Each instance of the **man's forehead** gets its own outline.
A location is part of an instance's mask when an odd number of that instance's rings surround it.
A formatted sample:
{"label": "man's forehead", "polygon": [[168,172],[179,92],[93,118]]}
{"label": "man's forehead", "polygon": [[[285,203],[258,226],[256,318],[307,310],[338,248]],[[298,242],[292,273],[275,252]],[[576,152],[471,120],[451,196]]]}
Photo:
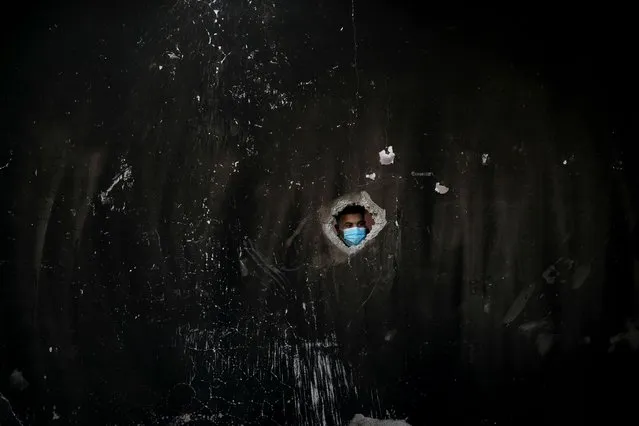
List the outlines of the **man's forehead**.
{"label": "man's forehead", "polygon": [[349,213],[343,215],[340,220],[343,222],[355,222],[362,221],[364,218],[362,214],[360,213]]}

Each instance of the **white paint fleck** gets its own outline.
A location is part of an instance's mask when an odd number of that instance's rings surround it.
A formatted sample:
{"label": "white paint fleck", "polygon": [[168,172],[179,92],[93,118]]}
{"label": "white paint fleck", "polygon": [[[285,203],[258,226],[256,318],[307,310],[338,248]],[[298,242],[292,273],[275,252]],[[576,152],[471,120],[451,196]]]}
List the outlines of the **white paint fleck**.
{"label": "white paint fleck", "polygon": [[370,174],[366,174],[365,177],[369,179],[374,181],[376,178],[376,173],[372,173]]}
{"label": "white paint fleck", "polygon": [[132,174],[130,166],[126,166],[124,170],[115,177],[112,183],[109,188],[105,191],[101,192],[100,197],[103,204],[107,203],[109,199],[109,194],[119,182],[129,180]]}
{"label": "white paint fleck", "polygon": [[53,352],[53,348],[51,345],[49,348],[49,352],[52,353]]}
{"label": "white paint fleck", "polygon": [[440,194],[446,194],[449,190],[449,188],[447,186],[441,185],[438,181],[435,186],[435,191]]}
{"label": "white paint fleck", "polygon": [[562,162],[563,165],[568,165],[569,163],[573,163],[575,159],[575,155],[574,154],[570,154],[566,160],[565,158]]}
{"label": "white paint fleck", "polygon": [[490,160],[490,157],[488,153],[483,153],[482,156],[482,165],[487,165]]}
{"label": "white paint fleck", "polygon": [[385,341],[389,341],[393,339],[395,336],[397,332],[396,328],[387,332],[384,338]]}
{"label": "white paint fleck", "polygon": [[392,146],[388,146],[388,147],[384,149],[379,152],[379,158],[380,164],[385,165],[389,165],[394,163],[395,155],[393,151],[393,147]]}
{"label": "white paint fleck", "polygon": [[211,45],[212,43],[212,37],[209,31],[205,27],[205,30],[208,36],[208,45]]}

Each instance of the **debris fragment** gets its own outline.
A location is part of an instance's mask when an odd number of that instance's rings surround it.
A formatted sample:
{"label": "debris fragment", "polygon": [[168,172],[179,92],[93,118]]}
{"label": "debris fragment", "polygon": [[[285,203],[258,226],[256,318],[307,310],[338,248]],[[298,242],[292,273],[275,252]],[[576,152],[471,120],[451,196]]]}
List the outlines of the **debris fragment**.
{"label": "debris fragment", "polygon": [[372,173],[370,174],[366,174],[365,177],[371,180],[375,180],[376,178],[376,173]]}
{"label": "debris fragment", "polygon": [[379,160],[381,165],[389,165],[394,163],[395,153],[393,152],[393,148],[392,146],[388,146],[388,147],[384,149],[379,152]]}
{"label": "debris fragment", "polygon": [[490,160],[490,157],[488,153],[483,153],[482,155],[482,159],[481,161],[483,166],[489,165],[488,164]]}

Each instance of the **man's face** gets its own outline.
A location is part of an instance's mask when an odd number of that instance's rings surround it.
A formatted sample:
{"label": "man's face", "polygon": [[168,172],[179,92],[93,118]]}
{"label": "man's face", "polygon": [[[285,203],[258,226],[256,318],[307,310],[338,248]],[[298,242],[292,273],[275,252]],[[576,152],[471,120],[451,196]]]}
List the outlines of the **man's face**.
{"label": "man's face", "polygon": [[356,213],[351,214],[346,214],[341,217],[338,226],[339,231],[342,236],[345,229],[356,227],[361,227],[366,228],[366,223],[362,214]]}
{"label": "man's face", "polygon": [[365,220],[362,214],[356,213],[341,215],[338,226],[338,233],[343,242],[349,247],[359,245],[366,236],[368,232]]}

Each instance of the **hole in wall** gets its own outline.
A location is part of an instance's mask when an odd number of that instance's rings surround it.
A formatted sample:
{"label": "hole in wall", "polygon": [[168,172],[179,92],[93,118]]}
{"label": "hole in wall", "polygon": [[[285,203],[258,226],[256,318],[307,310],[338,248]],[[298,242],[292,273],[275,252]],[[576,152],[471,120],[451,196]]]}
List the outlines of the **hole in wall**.
{"label": "hole in wall", "polygon": [[331,244],[341,251],[349,255],[356,253],[372,242],[386,224],[386,211],[374,202],[366,191],[347,194],[331,202],[329,208],[323,210],[321,221],[324,234]]}

